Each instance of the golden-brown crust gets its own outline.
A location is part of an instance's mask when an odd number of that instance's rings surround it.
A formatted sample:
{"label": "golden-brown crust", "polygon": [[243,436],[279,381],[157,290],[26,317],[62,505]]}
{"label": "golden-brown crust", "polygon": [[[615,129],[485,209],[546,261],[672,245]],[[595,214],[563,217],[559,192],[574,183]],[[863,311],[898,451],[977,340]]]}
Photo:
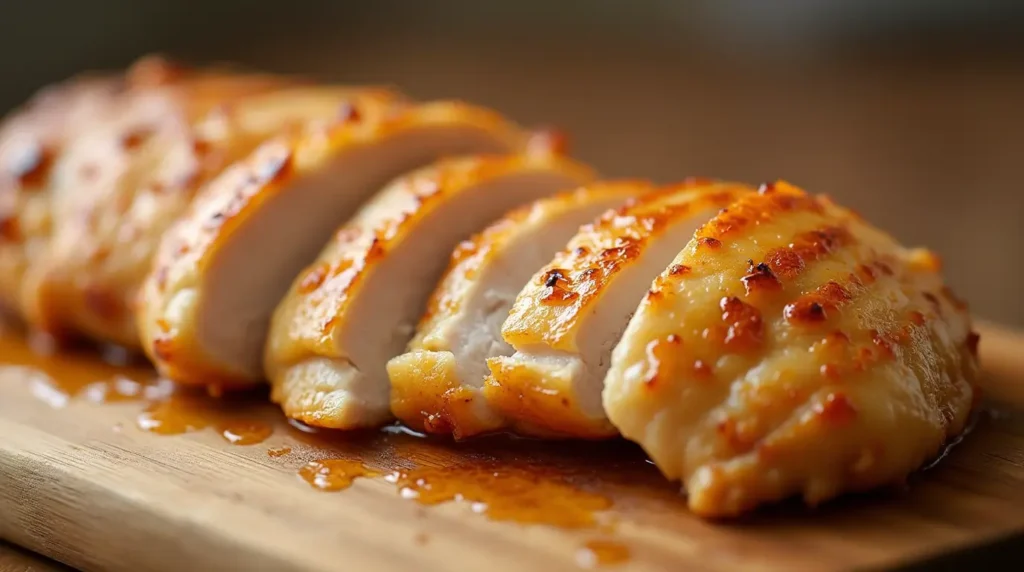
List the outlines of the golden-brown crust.
{"label": "golden-brown crust", "polygon": [[463,302],[484,270],[503,259],[505,250],[512,241],[539,231],[543,224],[566,213],[586,206],[611,202],[622,202],[651,190],[648,182],[623,180],[591,184],[547,198],[541,199],[510,212],[483,231],[464,241],[453,251],[448,268],[433,293],[407,353],[392,360],[388,367],[392,385],[392,411],[397,418],[412,428],[430,433],[451,434],[458,439],[501,429],[501,420],[488,411],[489,407],[476,388],[465,387],[456,372],[454,356],[446,332],[448,323],[459,318]]}
{"label": "golden-brown crust", "polygon": [[[694,512],[707,516],[733,515],[797,493],[813,504],[841,493],[901,481],[963,429],[973,404],[977,362],[970,346],[970,316],[945,293],[935,255],[903,249],[891,238],[825,198],[812,196],[781,181],[738,201],[703,227],[673,263],[689,270],[682,274],[667,270],[658,277],[614,352],[603,399],[608,415],[625,436],[642,444],[667,477],[684,480]],[[700,238],[712,238],[720,244],[712,251]]]}
{"label": "golden-brown crust", "polygon": [[[575,339],[580,322],[620,270],[635,261],[651,240],[659,236],[664,229],[677,221],[686,219],[707,209],[724,207],[734,200],[738,192],[748,192],[748,188],[741,185],[700,180],[690,180],[656,191],[601,217],[597,222],[582,229],[572,240],[531,282],[520,295],[503,330],[504,340],[514,345],[544,344],[554,350],[576,351]],[[683,191],[700,190],[699,196],[677,201]]]}
{"label": "golden-brown crust", "polygon": [[122,78],[111,76],[83,75],[41,90],[24,106],[5,117],[0,125],[0,306],[13,313],[19,311],[21,281],[30,259],[36,257],[50,232],[50,195],[55,183],[54,168],[70,141],[88,127],[94,116],[106,112],[124,86]]}
{"label": "golden-brown crust", "polygon": [[20,289],[26,318],[35,326],[55,334],[85,334],[129,346],[137,346],[130,301],[148,266],[153,247],[165,228],[187,204],[198,187],[255,144],[255,137],[234,137],[240,133],[207,133],[202,118],[212,115],[231,115],[225,105],[291,85],[292,80],[260,75],[245,75],[186,69],[163,60],[147,58],[128,71],[126,84],[106,110],[93,116],[88,126],[68,145],[60,163],[60,178],[52,195],[53,236],[26,276]]}
{"label": "golden-brown crust", "polygon": [[[541,347],[549,352],[575,355],[579,351],[577,341],[595,307],[621,272],[635,262],[667,228],[708,210],[724,207],[753,189],[739,184],[692,179],[647,194],[585,226],[551,262],[537,273],[519,295],[502,331],[504,339],[516,349]],[[488,362],[493,376],[486,381],[484,393],[489,403],[517,426],[517,430],[533,434],[556,434],[587,438],[599,438],[613,435],[617,432],[605,418],[598,419],[581,411],[572,387],[579,372],[572,369],[551,369],[538,363],[527,364],[495,357]]]}
{"label": "golden-brown crust", "polygon": [[323,403],[307,396],[326,393],[311,378],[306,388],[287,372],[297,364],[318,359],[349,359],[341,341],[346,330],[351,330],[349,305],[360,298],[364,286],[380,264],[434,209],[467,190],[507,176],[534,173],[560,174],[567,181],[586,181],[594,176],[588,168],[556,154],[536,152],[509,156],[485,156],[444,160],[400,179],[383,191],[352,220],[342,228],[316,261],[297,277],[290,292],[275,313],[267,346],[265,368],[275,388],[272,398],[281,403],[287,415],[322,425],[331,423],[322,412]]}
{"label": "golden-brown crust", "polygon": [[[246,160],[235,165],[218,178],[198,199],[183,219],[163,240],[160,251],[144,290],[140,326],[144,339],[143,347],[165,375],[180,383],[205,384],[213,380],[220,384],[243,385],[261,381],[250,372],[237,369],[208,354],[197,339],[195,312],[199,305],[198,300],[185,313],[168,305],[181,290],[199,288],[199,278],[216,264],[222,248],[279,193],[287,191],[295,181],[326,169],[339,154],[387,139],[397,134],[428,126],[456,125],[476,128],[513,148],[519,144],[519,131],[488,110],[453,102],[437,102],[414,106],[385,93],[368,92],[365,96],[350,98],[341,113],[329,121],[313,123],[300,132],[266,142]],[[298,289],[312,293],[329,277],[315,268],[304,273]],[[167,332],[161,332],[156,324],[167,324]]]}

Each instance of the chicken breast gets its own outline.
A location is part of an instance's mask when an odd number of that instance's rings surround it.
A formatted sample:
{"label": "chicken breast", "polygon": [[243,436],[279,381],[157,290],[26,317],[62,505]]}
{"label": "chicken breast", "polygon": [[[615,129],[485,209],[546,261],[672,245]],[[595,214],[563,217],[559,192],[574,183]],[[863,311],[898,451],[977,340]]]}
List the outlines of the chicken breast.
{"label": "chicken breast", "polygon": [[27,272],[21,286],[22,307],[29,321],[38,328],[62,336],[83,335],[132,347],[139,346],[132,305],[143,277],[149,271],[159,238],[186,208],[199,188],[233,162],[247,155],[268,136],[316,117],[332,118],[350,108],[354,101],[370,98],[395,100],[388,91],[304,87],[287,78],[177,69],[166,63],[158,70],[152,62],[139,65],[129,73],[128,85],[105,113],[99,114],[66,147],[54,170],[55,181],[50,203],[54,231]]}
{"label": "chicken breast", "polygon": [[29,260],[37,258],[45,245],[51,229],[50,194],[54,185],[53,166],[63,156],[66,146],[90,124],[95,116],[105,114],[125,85],[122,77],[88,75],[78,77],[40,91],[25,106],[6,117],[0,127],[0,307],[13,315],[21,307],[20,296],[21,282]]}
{"label": "chicken breast", "polygon": [[612,423],[627,437],[641,444],[667,478],[683,480],[693,512],[705,516],[733,516],[768,501],[801,494],[808,503],[817,503],[843,492],[902,482],[910,472],[938,454],[944,443],[963,431],[976,398],[977,336],[972,334],[967,308],[944,287],[937,257],[926,251],[904,249],[891,237],[823,197],[810,196],[782,181],[740,199],[708,223],[655,281],[615,349],[602,400]]}
{"label": "chicken breast", "polygon": [[390,419],[390,385],[385,363],[403,351],[435,285],[445,269],[450,252],[460,242],[512,208],[563,189],[575,187],[593,177],[589,169],[554,154],[535,152],[521,155],[482,157],[446,161],[402,178],[384,190],[335,236],[316,262],[296,279],[287,297],[275,312],[266,354],[266,368],[273,385],[272,398],[283,406],[286,415],[316,426],[347,429],[378,425]]}
{"label": "chicken breast", "polygon": [[691,180],[644,196],[631,204],[603,216],[595,223],[584,227],[553,260],[536,273],[519,294],[502,331],[503,339],[514,348],[516,353],[487,360],[492,376],[485,382],[484,397],[518,432],[531,435],[600,438],[616,435],[616,431],[606,417],[601,404],[602,383],[609,364],[610,353],[650,283],[692,236],[698,226],[714,216],[716,211],[753,189],[737,184]]}
{"label": "chicken breast", "polygon": [[650,183],[635,181],[618,181],[607,183],[597,183],[536,201],[510,213],[455,249],[444,277],[431,297],[427,310],[406,353],[392,359],[387,365],[392,388],[391,405],[393,414],[411,428],[427,432],[452,434],[459,439],[502,428],[503,420],[487,404],[480,391],[489,372],[486,363],[487,358],[513,354],[513,349],[501,338],[501,328],[518,293],[535,272],[552,258],[578,230],[579,226],[651,189]]}
{"label": "chicken breast", "polygon": [[299,271],[314,260],[340,224],[346,221],[366,198],[399,175],[447,155],[471,152],[504,152],[522,148],[527,139],[519,129],[492,112],[453,101],[395,107],[365,103],[332,125],[312,125],[306,132],[266,143],[248,160],[228,170],[205,191],[182,220],[163,240],[157,260],[141,296],[139,321],[145,349],[162,374],[180,383],[233,386],[263,382],[262,354],[270,317]]}

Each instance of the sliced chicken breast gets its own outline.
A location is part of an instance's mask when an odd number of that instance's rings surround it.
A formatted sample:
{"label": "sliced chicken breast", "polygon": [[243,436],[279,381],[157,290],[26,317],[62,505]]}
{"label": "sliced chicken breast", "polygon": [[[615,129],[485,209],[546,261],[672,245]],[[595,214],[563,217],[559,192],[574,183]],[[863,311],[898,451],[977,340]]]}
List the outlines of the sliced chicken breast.
{"label": "sliced chicken breast", "polygon": [[55,184],[54,167],[63,157],[68,144],[92,123],[94,117],[106,113],[124,87],[123,77],[90,75],[77,77],[39,92],[24,106],[6,117],[0,125],[0,307],[13,315],[21,307],[20,296],[21,282],[29,261],[38,258],[49,234],[51,226],[50,195]]}
{"label": "sliced chicken breast", "polygon": [[739,200],[706,225],[656,280],[614,351],[602,398],[610,419],[625,436],[641,444],[666,476],[683,481],[692,510],[703,516],[733,516],[766,502],[801,494],[812,505],[843,492],[902,482],[910,472],[938,454],[945,443],[963,431],[976,398],[978,336],[972,333],[967,309],[942,283],[937,256],[922,250],[909,250],[847,210],[781,182]]}
{"label": "sliced chicken breast", "polygon": [[500,429],[504,421],[487,404],[480,391],[489,372],[486,362],[488,358],[511,354],[513,350],[501,337],[501,328],[518,293],[535,272],[550,260],[578,230],[581,225],[651,189],[650,183],[635,181],[618,181],[606,183],[597,183],[536,201],[510,213],[455,249],[444,277],[431,297],[427,310],[406,353],[392,359],[387,365],[392,388],[391,405],[393,414],[411,428],[427,432],[452,434],[458,439]]}
{"label": "sliced chicken breast", "polygon": [[445,156],[470,152],[505,152],[522,148],[527,140],[521,130],[490,111],[456,102],[437,102],[420,105],[386,106],[360,106],[334,125],[312,125],[306,132],[267,143],[246,161],[228,170],[198,199],[183,220],[164,238],[156,264],[142,294],[139,319],[145,349],[163,374],[180,383],[234,386],[263,382],[262,354],[270,316],[299,271],[312,262],[336,228],[353,214],[360,203],[397,176]]}
{"label": "sliced chicken breast", "polygon": [[139,343],[131,306],[162,234],[182,213],[200,188],[232,162],[244,157],[269,136],[313,118],[334,118],[362,99],[393,101],[396,97],[383,90],[303,87],[291,79],[166,68],[161,78],[151,63],[130,73],[129,85],[106,112],[95,117],[89,126],[69,142],[60,162],[54,166],[55,187],[51,194],[52,234],[38,257],[34,258],[21,286],[22,305],[29,321],[39,328],[60,335],[83,335],[136,348]]}
{"label": "sliced chicken breast", "polygon": [[348,224],[339,231],[314,264],[297,277],[287,297],[275,312],[266,354],[266,368],[273,385],[272,398],[283,406],[286,415],[316,426],[347,429],[378,425],[390,419],[390,387],[386,362],[403,351],[438,279],[442,276],[453,247],[512,208],[563,189],[576,187],[593,177],[589,169],[554,154],[535,152],[522,155],[482,157],[445,161],[396,181],[380,193]]}
{"label": "sliced chicken breast", "polygon": [[601,438],[617,434],[601,407],[602,385],[612,350],[632,314],[653,280],[701,224],[713,217],[716,211],[753,189],[744,186],[723,182],[689,181],[647,195],[585,227],[554,258],[534,276],[519,294],[502,331],[503,339],[515,349],[515,354],[488,359],[491,376],[485,383],[484,394],[489,404],[510,422],[518,432],[532,435]]}

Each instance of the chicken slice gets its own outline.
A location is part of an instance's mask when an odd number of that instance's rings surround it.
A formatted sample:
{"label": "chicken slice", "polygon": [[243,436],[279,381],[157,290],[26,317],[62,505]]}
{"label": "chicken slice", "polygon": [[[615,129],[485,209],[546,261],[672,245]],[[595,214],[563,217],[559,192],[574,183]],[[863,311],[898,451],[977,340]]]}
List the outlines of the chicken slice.
{"label": "chicken slice", "polygon": [[410,427],[432,433],[446,433],[462,438],[501,428],[502,420],[487,404],[479,393],[489,372],[486,363],[488,358],[512,354],[512,349],[501,337],[501,328],[518,293],[535,272],[552,258],[578,230],[579,226],[592,220],[602,213],[650,190],[650,183],[629,181],[597,183],[536,201],[510,213],[471,239],[460,244],[453,253],[448,270],[432,296],[426,312],[406,353],[392,359],[387,365],[392,387],[391,401],[392,413]]}
{"label": "chicken slice", "polygon": [[24,106],[5,118],[0,128],[0,306],[13,315],[21,308],[20,295],[21,282],[29,261],[38,257],[50,232],[50,194],[54,184],[53,165],[62,157],[67,143],[89,126],[95,116],[106,112],[124,86],[123,78],[110,76],[86,75],[73,78],[63,83],[43,89]]}
{"label": "chicken slice", "polygon": [[340,231],[315,262],[296,279],[288,296],[275,312],[266,354],[266,368],[273,385],[272,398],[283,406],[286,415],[316,426],[347,429],[377,425],[390,419],[390,384],[386,368],[387,361],[403,351],[438,279],[444,272],[450,252],[460,242],[512,208],[563,189],[576,187],[591,178],[591,170],[554,154],[534,152],[523,155],[470,158],[446,161],[402,178],[387,187]]}
{"label": "chicken slice", "polygon": [[38,328],[60,335],[84,335],[133,347],[139,344],[132,305],[142,280],[149,270],[159,238],[186,208],[199,188],[233,162],[245,156],[270,135],[313,118],[333,118],[366,99],[389,103],[397,97],[378,88],[352,89],[307,87],[287,78],[176,69],[165,63],[162,77],[151,62],[131,70],[127,86],[105,113],[96,115],[90,125],[69,142],[59,162],[54,165],[54,186],[50,201],[53,233],[26,273],[21,288],[22,307],[29,321]]}
{"label": "chicken slice", "polygon": [[314,260],[335,229],[354,213],[361,202],[397,176],[447,155],[481,152],[504,152],[521,148],[526,140],[524,133],[492,112],[456,102],[437,102],[394,109],[387,106],[362,106],[331,126],[312,125],[306,132],[266,143],[246,161],[228,170],[199,197],[183,220],[164,238],[152,273],[141,295],[139,319],[144,348],[164,375],[180,383],[233,386],[263,382],[262,354],[270,317],[298,272]]}
{"label": "chicken slice", "polygon": [[601,392],[612,349],[651,282],[691,237],[699,225],[712,217],[717,210],[753,189],[732,183],[691,180],[646,195],[584,227],[553,260],[536,273],[519,294],[502,330],[503,339],[514,348],[515,354],[488,359],[491,375],[485,382],[484,395],[488,403],[520,433],[539,436],[593,438],[616,435],[601,406]]}
{"label": "chicken slice", "polygon": [[909,473],[937,454],[945,442],[962,432],[976,398],[977,336],[972,334],[967,308],[943,285],[937,257],[925,251],[904,249],[891,237],[823,197],[813,197],[781,181],[738,201],[706,225],[656,280],[615,349],[602,400],[609,417],[622,434],[643,446],[666,477],[683,480],[692,510],[703,516],[732,516],[769,501],[800,494],[812,505],[843,492],[902,482]]}

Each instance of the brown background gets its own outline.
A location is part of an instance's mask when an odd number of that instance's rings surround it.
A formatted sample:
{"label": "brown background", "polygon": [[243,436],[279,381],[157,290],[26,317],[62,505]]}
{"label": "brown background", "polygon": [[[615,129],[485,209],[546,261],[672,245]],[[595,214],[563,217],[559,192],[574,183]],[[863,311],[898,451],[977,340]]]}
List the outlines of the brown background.
{"label": "brown background", "polygon": [[529,125],[555,124],[571,131],[578,155],[611,176],[647,176],[663,182],[694,174],[750,181],[785,178],[810,190],[832,194],[909,243],[928,245],[943,254],[950,282],[983,317],[1024,326],[1024,308],[1017,291],[1024,280],[1021,176],[1024,147],[1024,3],[1002,2],[758,1],[588,1],[305,2],[164,0],[6,3],[0,10],[0,63],[7,76],[0,90],[0,106],[9,107],[24,99],[35,87],[85,68],[122,66],[141,53],[157,50],[195,62],[229,60],[278,71],[310,74],[337,81],[393,83],[417,97],[460,97],[493,106]]}

